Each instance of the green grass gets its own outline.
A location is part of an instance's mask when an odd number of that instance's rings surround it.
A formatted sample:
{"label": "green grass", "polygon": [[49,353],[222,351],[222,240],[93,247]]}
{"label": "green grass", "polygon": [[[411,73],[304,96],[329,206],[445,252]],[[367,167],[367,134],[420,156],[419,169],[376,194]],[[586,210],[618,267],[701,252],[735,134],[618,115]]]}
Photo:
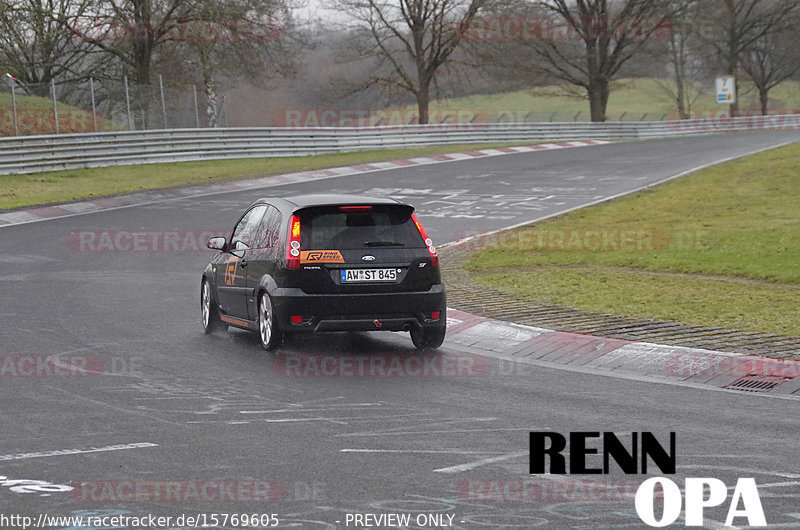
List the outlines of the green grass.
{"label": "green grass", "polygon": [[207,183],[273,174],[324,168],[397,159],[492,147],[517,145],[521,143],[452,145],[423,148],[386,150],[294,157],[263,158],[152,164],[67,170],[30,174],[0,175],[0,210],[41,204],[54,203],[146,190]]}
{"label": "green grass", "polygon": [[584,310],[800,336],[800,177],[800,143],[713,167],[651,189],[472,243],[471,248],[479,250],[466,265],[480,283],[525,297]]}
{"label": "green grass", "polygon": [[[549,86],[520,91],[440,100],[431,104],[432,121],[440,121],[441,111],[461,111],[466,117],[471,113],[481,117],[489,116],[495,118],[502,115],[524,121],[529,112],[528,121],[548,121],[554,113],[553,121],[574,121],[577,114],[577,121],[589,121],[589,105],[584,92],[572,95],[565,87]],[[659,120],[666,113],[668,119],[677,119],[677,110],[659,83],[651,79],[621,79],[613,82],[607,110],[609,120],[618,120],[625,112],[624,121],[638,121],[646,114],[645,120]],[[785,112],[791,110],[800,110],[800,82],[788,81],[779,85],[770,92],[770,110]],[[710,85],[705,87],[692,109],[697,117],[727,113],[727,106],[716,103],[715,87]],[[740,86],[740,109],[752,111],[759,111],[758,94],[751,84],[743,81]],[[660,83],[669,85],[670,81],[665,79]]]}
{"label": "green grass", "polygon": [[[52,99],[41,97],[20,94],[21,89],[17,89],[16,101],[17,113],[17,127],[20,135],[47,134],[52,134],[56,132]],[[94,128],[94,123],[91,112],[57,101],[57,106],[59,117],[59,133],[93,132]],[[15,136],[12,94],[0,92],[0,136]],[[112,123],[105,120],[98,114],[97,125],[99,130],[111,130],[115,128]]]}

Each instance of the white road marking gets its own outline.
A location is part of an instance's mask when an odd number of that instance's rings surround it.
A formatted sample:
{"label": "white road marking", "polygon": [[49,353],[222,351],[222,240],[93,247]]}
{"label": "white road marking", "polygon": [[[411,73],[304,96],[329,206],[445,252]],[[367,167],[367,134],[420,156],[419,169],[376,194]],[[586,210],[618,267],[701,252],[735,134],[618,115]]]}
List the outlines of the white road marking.
{"label": "white road marking", "polygon": [[470,470],[489,464],[508,460],[521,457],[527,455],[528,451],[523,451],[500,456],[483,459],[459,465],[443,468],[435,469],[434,472],[443,473],[457,473]]}
{"label": "white road marking", "polygon": [[[347,425],[350,422],[385,422],[398,421],[407,422],[409,417],[417,417],[421,415],[425,415],[430,413],[420,413],[418,414],[395,415],[389,416],[377,416],[359,417],[355,416],[335,417],[331,418],[323,417],[297,418],[261,419],[247,421],[226,419],[224,420],[211,420],[187,421],[186,424],[213,424],[217,423],[232,424],[246,424],[266,422],[267,423],[285,423],[311,421],[327,421],[343,425]],[[303,411],[294,411],[298,413]]]}
{"label": "white road marking", "polygon": [[524,428],[497,428],[475,429],[446,430],[424,431],[401,431],[365,433],[356,433],[335,435],[338,437],[363,436],[381,436],[404,435],[427,434],[446,434],[451,433],[490,432],[509,431],[527,431],[534,430],[534,428],[526,427]]}
{"label": "white road marking", "polygon": [[726,526],[724,523],[716,521],[703,518],[703,524],[705,528],[714,529],[714,530],[718,529],[741,530],[736,526]]}
{"label": "white road marking", "polygon": [[310,404],[316,404],[321,403],[327,401],[333,401],[338,400],[345,399],[345,396],[336,396],[338,397],[333,397],[316,399],[303,402],[299,403],[291,403],[290,406],[304,406]]}
{"label": "white road marking", "polygon": [[346,449],[341,449],[340,452],[359,453],[400,453],[423,454],[474,454],[478,455],[497,454],[496,452],[488,451],[473,451],[451,450],[405,450],[383,449],[355,449],[350,448]]}
{"label": "white road marking", "polygon": [[733,458],[742,459],[765,458],[770,458],[766,456],[754,455],[737,455],[729,454],[731,455],[708,454],[702,455],[685,455],[684,458]]}
{"label": "white road marking", "polygon": [[310,408],[308,409],[300,407],[296,407],[288,409],[265,410],[239,411],[239,414],[263,414],[282,413],[293,412],[291,413],[301,412],[320,411],[329,410],[333,408],[366,407],[382,406],[382,403],[360,403],[358,404],[341,404],[322,406],[319,408]]}
{"label": "white road marking", "polygon": [[681,465],[680,468],[695,469],[706,469],[731,471],[735,472],[741,476],[745,476],[754,474],[759,475],[766,474],[785,478],[796,479],[800,479],[800,474],[792,473],[787,473],[761,470],[757,469],[727,466],[705,465]]}
{"label": "white road marking", "polygon": [[[424,423],[420,423],[412,426],[404,426],[387,429],[383,429],[375,431],[366,431],[336,435],[339,436],[350,436],[373,435],[383,435],[408,434],[404,432],[396,432],[400,429],[413,427],[422,428],[427,425]],[[422,420],[429,422],[435,422],[434,426],[440,426],[448,424],[468,423],[492,421],[496,421],[497,417],[487,417],[485,418],[456,418],[448,420],[442,420],[437,418],[433,418],[428,420]],[[459,432],[457,431],[441,431],[444,432]],[[431,431],[422,431],[426,433]],[[486,429],[478,429],[482,431]]]}
{"label": "white road marking", "polygon": [[[343,420],[349,420],[351,421],[357,418],[344,417],[340,418],[314,417],[316,418],[294,418],[274,419],[270,419],[258,420],[259,422],[274,423],[289,423],[302,422],[317,421],[334,423],[342,425],[347,425],[347,422]],[[377,419],[375,418],[368,418],[371,419]]]}
{"label": "white road marking", "polygon": [[[800,481],[792,481],[790,482],[782,482],[762,484],[758,484],[757,486],[759,489],[777,487],[800,486]],[[728,489],[736,489],[733,487],[728,487]]]}
{"label": "white road marking", "polygon": [[153,447],[157,447],[158,444],[147,442],[133,443],[95,448],[83,449],[74,449],[56,450],[43,452],[23,453],[7,455],[0,455],[0,461],[18,460],[36,458],[40,458],[56,456],[64,456],[78,454],[83,454],[114,451]]}

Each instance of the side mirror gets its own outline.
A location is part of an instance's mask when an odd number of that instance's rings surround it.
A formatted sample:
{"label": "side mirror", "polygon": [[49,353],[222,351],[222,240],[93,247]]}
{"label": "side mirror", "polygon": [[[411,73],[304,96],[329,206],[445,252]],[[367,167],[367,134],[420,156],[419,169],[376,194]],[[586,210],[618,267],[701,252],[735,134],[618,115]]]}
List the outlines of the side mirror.
{"label": "side mirror", "polygon": [[214,250],[224,251],[226,247],[226,239],[223,237],[213,237],[208,240],[207,245],[208,248]]}

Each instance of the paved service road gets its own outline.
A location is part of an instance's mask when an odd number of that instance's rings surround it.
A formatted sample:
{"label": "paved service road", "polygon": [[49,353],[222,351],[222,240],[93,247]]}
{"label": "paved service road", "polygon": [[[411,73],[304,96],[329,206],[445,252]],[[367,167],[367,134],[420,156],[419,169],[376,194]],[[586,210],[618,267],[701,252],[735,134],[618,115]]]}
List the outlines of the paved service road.
{"label": "paved service road", "polygon": [[[800,426],[800,407],[796,401],[642,382],[523,365],[469,354],[456,344],[446,342],[442,355],[415,357],[409,337],[401,334],[338,334],[294,339],[279,358],[261,352],[255,336],[233,330],[225,336],[204,337],[199,324],[199,276],[210,252],[99,251],[80,235],[106,233],[114,249],[135,248],[131,232],[180,233],[186,251],[196,242],[187,230],[226,230],[253,197],[315,191],[365,192],[400,196],[417,206],[428,231],[441,244],[466,233],[500,228],[635,189],[698,166],[798,139],[800,135],[768,133],[626,143],[514,155],[365,174],[254,191],[178,200],[0,229],[0,385],[2,398],[0,448],[0,515],[188,515],[221,513],[278,514],[281,527],[345,528],[350,513],[412,514],[411,527],[438,527],[434,515],[456,528],[641,528],[630,494],[643,476],[624,476],[614,467],[611,476],[541,477],[521,487],[528,474],[528,430],[652,432],[665,444],[669,431],[677,432],[678,485],[687,477],[716,477],[732,488],[738,477],[755,477],[770,527],[799,527],[800,461],[796,441]],[[720,528],[727,508],[707,510],[707,527]],[[589,478],[608,488],[586,487]],[[349,376],[361,367],[369,377]],[[173,521],[169,528],[191,527]]]}

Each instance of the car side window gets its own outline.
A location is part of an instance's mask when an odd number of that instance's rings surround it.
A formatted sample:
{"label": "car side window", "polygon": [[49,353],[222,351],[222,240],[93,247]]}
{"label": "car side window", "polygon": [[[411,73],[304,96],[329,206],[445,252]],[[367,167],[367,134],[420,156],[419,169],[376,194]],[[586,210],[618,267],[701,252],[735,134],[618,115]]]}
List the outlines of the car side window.
{"label": "car side window", "polygon": [[256,231],[264,215],[267,210],[267,206],[263,205],[259,205],[252,208],[247,212],[244,215],[237,224],[233,232],[231,239],[231,247],[236,250],[243,250],[253,248],[254,240],[256,235]]}
{"label": "car side window", "polygon": [[281,225],[282,217],[279,211],[273,208],[274,214],[270,220],[268,227],[269,246],[272,247],[279,245],[281,238]]}
{"label": "car side window", "polygon": [[270,206],[263,216],[253,241],[253,248],[272,248],[277,243],[280,219],[280,212],[275,208]]}

